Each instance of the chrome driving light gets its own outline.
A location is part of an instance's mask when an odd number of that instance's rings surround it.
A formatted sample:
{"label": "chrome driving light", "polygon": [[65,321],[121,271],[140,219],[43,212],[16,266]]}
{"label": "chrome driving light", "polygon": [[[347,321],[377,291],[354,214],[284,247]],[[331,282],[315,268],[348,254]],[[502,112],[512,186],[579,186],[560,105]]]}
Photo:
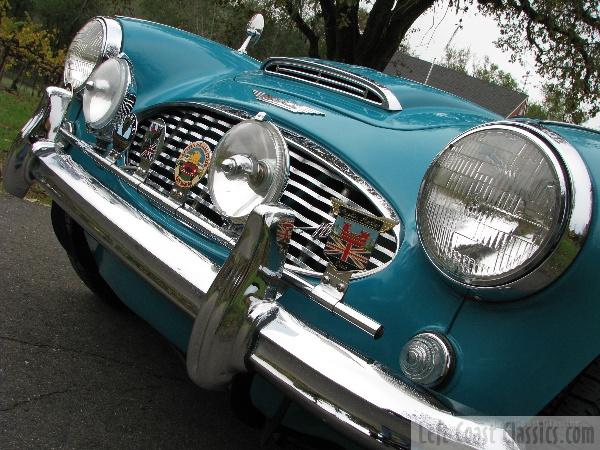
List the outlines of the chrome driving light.
{"label": "chrome driving light", "polygon": [[[576,255],[588,228],[591,215],[591,190],[587,170],[576,150],[551,131],[525,124],[501,123],[479,127],[464,134],[453,141],[440,153],[427,171],[421,186],[417,206],[417,224],[420,238],[425,251],[432,262],[444,275],[461,284],[482,292],[494,287],[514,288],[524,294],[543,287],[560,275]],[[581,184],[577,191],[582,195],[576,209],[573,195],[575,182]],[[581,174],[576,178],[568,175],[573,170]],[[576,240],[575,244],[563,245],[565,240]]]}
{"label": "chrome driving light", "polygon": [[208,176],[208,185],[211,198],[218,211],[236,224],[244,223],[248,215],[257,205],[278,200],[284,190],[289,174],[289,156],[286,143],[278,128],[270,122],[262,120],[264,115],[259,113],[256,118],[243,121],[231,128],[222,138],[215,149]]}
{"label": "chrome driving light", "polygon": [[128,63],[124,59],[118,58],[111,58],[106,61],[96,68],[86,83],[83,95],[83,110],[86,122],[91,129],[99,130],[109,125],[123,104],[128,90],[132,83],[131,70]]}
{"label": "chrome driving light", "polygon": [[118,22],[113,19],[101,17],[97,17],[87,22],[75,36],[68,49],[65,60],[64,79],[65,86],[71,86],[74,91],[78,91],[82,88],[96,66],[103,60],[109,57],[117,56],[121,50],[122,40],[122,31]]}

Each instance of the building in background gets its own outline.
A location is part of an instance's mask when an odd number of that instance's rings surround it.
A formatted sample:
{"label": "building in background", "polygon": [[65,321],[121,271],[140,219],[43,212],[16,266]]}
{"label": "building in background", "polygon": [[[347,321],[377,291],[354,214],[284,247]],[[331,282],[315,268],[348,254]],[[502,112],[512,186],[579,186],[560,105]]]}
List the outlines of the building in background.
{"label": "building in background", "polygon": [[493,84],[458,71],[425,61],[407,54],[397,52],[389,63],[384,72],[393,75],[399,76],[431,86],[454,94],[467,99],[475,103],[491,110],[507,118],[524,115],[526,110],[528,97],[526,94]]}

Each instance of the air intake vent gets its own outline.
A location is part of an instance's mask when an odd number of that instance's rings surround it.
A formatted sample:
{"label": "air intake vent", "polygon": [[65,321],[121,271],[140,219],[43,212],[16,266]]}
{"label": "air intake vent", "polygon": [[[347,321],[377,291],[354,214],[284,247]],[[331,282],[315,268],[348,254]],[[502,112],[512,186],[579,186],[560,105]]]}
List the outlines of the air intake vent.
{"label": "air intake vent", "polygon": [[393,93],[386,88],[369,79],[338,68],[300,59],[286,58],[271,58],[264,63],[262,67],[263,71],[270,74],[302,81],[354,97],[387,110],[402,110],[401,105]]}

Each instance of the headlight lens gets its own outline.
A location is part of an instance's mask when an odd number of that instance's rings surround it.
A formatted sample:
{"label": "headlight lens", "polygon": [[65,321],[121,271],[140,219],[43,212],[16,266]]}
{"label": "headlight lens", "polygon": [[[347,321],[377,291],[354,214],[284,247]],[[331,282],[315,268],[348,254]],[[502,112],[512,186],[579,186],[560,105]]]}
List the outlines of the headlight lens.
{"label": "headlight lens", "polygon": [[514,281],[531,270],[551,252],[561,235],[566,215],[566,179],[561,165],[551,150],[541,140],[507,127],[489,127],[470,132],[454,141],[438,156],[425,175],[419,196],[417,208],[418,229],[424,249],[434,264],[445,274],[463,284],[474,286],[498,286]]}
{"label": "headlight lens", "polygon": [[83,110],[86,122],[90,128],[97,129],[101,129],[110,123],[122,104],[131,81],[131,75],[129,64],[121,58],[110,58],[95,69],[87,82],[83,97]]}
{"label": "headlight lens", "polygon": [[230,129],[221,140],[215,149],[208,176],[208,186],[213,203],[217,209],[234,223],[243,223],[252,210],[258,205],[278,199],[286,185],[289,174],[289,157],[285,141],[276,126],[269,122],[251,119],[243,121]]}
{"label": "headlight lens", "polygon": [[83,27],[76,35],[70,45],[65,60],[64,81],[65,85],[70,85],[76,91],[82,88],[94,69],[100,62],[104,58],[118,55],[121,48],[122,34],[120,26],[116,20],[98,17],[93,19],[86,23]]}

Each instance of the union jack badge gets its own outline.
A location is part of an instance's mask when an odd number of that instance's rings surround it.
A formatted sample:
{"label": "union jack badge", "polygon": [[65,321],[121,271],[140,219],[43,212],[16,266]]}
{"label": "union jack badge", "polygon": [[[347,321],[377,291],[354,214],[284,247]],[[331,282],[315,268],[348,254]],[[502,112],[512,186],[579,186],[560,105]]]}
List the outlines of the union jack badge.
{"label": "union jack badge", "polygon": [[131,113],[121,118],[117,123],[114,128],[112,136],[113,144],[113,148],[109,154],[109,158],[114,162],[129,148],[134,138],[137,131],[138,122],[135,114]]}
{"label": "union jack badge", "polygon": [[163,119],[156,119],[151,122],[142,141],[139,158],[139,166],[136,172],[136,175],[145,178],[149,170],[152,163],[160,152],[165,139],[165,135],[166,125]]}
{"label": "union jack badge", "polygon": [[332,197],[333,213],[336,218],[325,246],[324,253],[325,257],[337,272],[353,272],[366,270],[369,262],[370,255],[375,247],[380,233],[387,231],[394,227],[399,222],[389,219],[375,216],[351,207]]}
{"label": "union jack badge", "polygon": [[292,234],[294,230],[294,217],[289,219],[283,219],[278,222],[277,227],[277,232],[276,236],[277,244],[283,249],[287,249],[288,246],[291,240]]}

